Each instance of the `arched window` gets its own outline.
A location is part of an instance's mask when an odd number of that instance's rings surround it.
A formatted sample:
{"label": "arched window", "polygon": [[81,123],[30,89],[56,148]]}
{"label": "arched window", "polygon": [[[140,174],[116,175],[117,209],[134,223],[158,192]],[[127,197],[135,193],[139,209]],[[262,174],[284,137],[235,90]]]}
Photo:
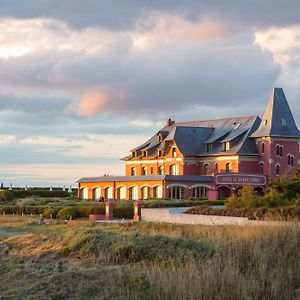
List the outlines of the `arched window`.
{"label": "arched window", "polygon": [[150,188],[148,187],[142,187],[142,199],[145,200],[149,198],[150,196]]}
{"label": "arched window", "polygon": [[106,189],[105,187],[104,195],[105,199],[113,199],[113,189],[111,187],[107,187]]}
{"label": "arched window", "polygon": [[138,187],[134,186],[135,187],[130,187],[129,190],[129,199],[134,200],[138,200]]}
{"label": "arched window", "polygon": [[179,186],[174,186],[169,188],[169,198],[174,199],[184,199],[184,191],[185,189],[183,187]]}
{"label": "arched window", "polygon": [[280,157],[283,157],[283,146],[280,146]]}
{"label": "arched window", "polygon": [[88,195],[88,188],[81,188],[80,191],[80,198],[83,199],[87,200],[89,198]]}
{"label": "arched window", "polygon": [[209,190],[205,187],[194,187],[193,190],[193,198],[199,198],[204,199],[202,198],[207,198],[207,190]]}
{"label": "arched window", "polygon": [[150,173],[152,176],[154,172],[154,168],[152,166],[150,169]]}
{"label": "arched window", "polygon": [[209,164],[204,164],[203,169],[204,176],[205,175],[209,175]]}
{"label": "arched window", "polygon": [[226,173],[230,173],[230,163],[226,163],[225,173],[226,171]]}
{"label": "arched window", "polygon": [[294,156],[291,156],[291,166],[294,166]]}
{"label": "arched window", "polygon": [[162,166],[158,166],[158,175],[163,175],[163,167]]}
{"label": "arched window", "polygon": [[153,198],[162,198],[162,186],[157,186],[153,188]]}
{"label": "arched window", "polygon": [[280,165],[278,164],[276,164],[276,175],[279,176],[280,174]]}
{"label": "arched window", "polygon": [[287,156],[288,160],[288,166],[292,165],[291,164],[291,155],[289,155]]}
{"label": "arched window", "polygon": [[131,171],[130,172],[131,176],[136,176],[136,168],[135,167],[131,167]]}
{"label": "arched window", "polygon": [[276,145],[276,155],[279,156],[280,156],[280,145]]}
{"label": "arched window", "polygon": [[93,189],[93,193],[92,197],[93,195],[93,200],[97,200],[101,198],[101,189],[98,187],[97,187]]}
{"label": "arched window", "polygon": [[147,175],[147,167],[142,167],[141,171],[141,175],[143,175],[143,176]]}
{"label": "arched window", "polygon": [[178,166],[174,164],[170,166],[170,175],[178,175]]}
{"label": "arched window", "polygon": [[261,153],[264,154],[265,152],[265,144],[266,143],[262,142],[261,147]]}
{"label": "arched window", "polygon": [[264,174],[264,164],[265,163],[261,162],[259,164],[259,172],[260,174]]}
{"label": "arched window", "polygon": [[117,199],[124,200],[122,199],[126,199],[126,187],[124,186],[120,187],[117,189]]}
{"label": "arched window", "polygon": [[218,169],[219,171],[218,167],[218,163],[215,163],[215,173],[218,173]]}
{"label": "arched window", "polygon": [[174,146],[172,149],[172,157],[176,157],[177,156],[176,149]]}

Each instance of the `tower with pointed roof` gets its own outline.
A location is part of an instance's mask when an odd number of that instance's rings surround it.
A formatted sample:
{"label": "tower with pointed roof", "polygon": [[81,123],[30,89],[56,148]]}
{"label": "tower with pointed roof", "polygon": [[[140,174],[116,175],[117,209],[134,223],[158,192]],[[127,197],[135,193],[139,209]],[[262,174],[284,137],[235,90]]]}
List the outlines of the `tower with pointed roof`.
{"label": "tower with pointed roof", "polygon": [[286,172],[295,168],[298,164],[300,157],[299,151],[300,143],[300,132],[296,124],[292,113],[282,88],[274,88],[268,103],[260,125],[256,131],[250,136],[255,139],[260,156],[259,166],[260,172],[273,178],[283,175]]}

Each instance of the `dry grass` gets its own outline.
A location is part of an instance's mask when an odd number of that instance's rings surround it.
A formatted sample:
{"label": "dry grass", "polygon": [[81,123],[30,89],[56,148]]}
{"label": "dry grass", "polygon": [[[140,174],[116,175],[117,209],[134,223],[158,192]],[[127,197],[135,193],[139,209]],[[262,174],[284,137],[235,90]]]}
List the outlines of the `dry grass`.
{"label": "dry grass", "polygon": [[[12,219],[0,217],[0,294],[5,299],[181,299],[294,299],[294,290],[300,287],[300,224],[286,226],[266,227],[210,226],[146,223],[96,226],[89,223],[76,222],[66,225],[27,226],[22,217]],[[62,273],[54,272],[54,265],[62,260],[64,268]],[[1,237],[3,231],[11,235]]]}

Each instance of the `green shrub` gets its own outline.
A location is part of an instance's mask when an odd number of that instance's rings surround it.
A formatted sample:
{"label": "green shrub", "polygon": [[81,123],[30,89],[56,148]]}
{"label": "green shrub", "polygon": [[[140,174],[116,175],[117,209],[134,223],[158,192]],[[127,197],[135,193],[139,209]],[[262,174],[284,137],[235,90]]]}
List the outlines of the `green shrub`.
{"label": "green shrub", "polygon": [[14,194],[11,191],[7,190],[0,190],[0,201],[10,201],[14,198]]}
{"label": "green shrub", "polygon": [[59,210],[57,214],[57,218],[60,219],[64,219],[72,217],[72,219],[76,219],[76,218],[80,217],[80,215],[78,207],[74,206],[70,207],[66,207]]}
{"label": "green shrub", "polygon": [[134,208],[131,204],[131,206],[127,206],[123,205],[121,206],[115,206],[113,209],[113,213],[115,218],[133,218],[134,212]]}
{"label": "green shrub", "polygon": [[52,218],[56,218],[58,211],[62,208],[47,208],[43,213],[43,217],[47,219],[51,218],[52,215]]}
{"label": "green shrub", "polygon": [[67,191],[57,190],[49,191],[51,190],[45,190],[34,189],[30,190],[13,190],[13,193],[16,198],[23,198],[31,196],[48,197],[69,197],[70,195]]}

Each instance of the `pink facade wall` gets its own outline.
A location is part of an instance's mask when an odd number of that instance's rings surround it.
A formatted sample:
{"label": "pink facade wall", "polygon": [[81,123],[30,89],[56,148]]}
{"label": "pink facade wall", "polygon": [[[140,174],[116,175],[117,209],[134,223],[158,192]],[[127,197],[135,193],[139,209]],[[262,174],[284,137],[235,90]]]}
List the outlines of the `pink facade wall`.
{"label": "pink facade wall", "polygon": [[241,160],[239,164],[239,172],[242,173],[252,173],[257,174],[259,173],[258,162],[259,161],[245,161]]}
{"label": "pink facade wall", "polygon": [[184,173],[182,174],[187,175],[201,175],[201,171],[202,169],[200,165],[200,162],[199,164],[193,163],[185,163],[184,166]]}
{"label": "pink facade wall", "polygon": [[[262,141],[262,140],[258,141],[257,146],[260,153],[260,159],[264,164],[264,174],[273,178],[279,177],[276,174],[276,164],[280,164],[280,175],[283,175],[287,170],[299,167],[298,161],[300,160],[299,144],[297,140],[290,140],[272,139],[271,142],[266,140]],[[283,146],[283,153],[282,157],[277,155],[277,150],[276,148],[277,144]],[[288,155],[294,155],[294,166],[288,166]],[[262,153],[262,143],[266,144],[265,145],[265,154]]]}

